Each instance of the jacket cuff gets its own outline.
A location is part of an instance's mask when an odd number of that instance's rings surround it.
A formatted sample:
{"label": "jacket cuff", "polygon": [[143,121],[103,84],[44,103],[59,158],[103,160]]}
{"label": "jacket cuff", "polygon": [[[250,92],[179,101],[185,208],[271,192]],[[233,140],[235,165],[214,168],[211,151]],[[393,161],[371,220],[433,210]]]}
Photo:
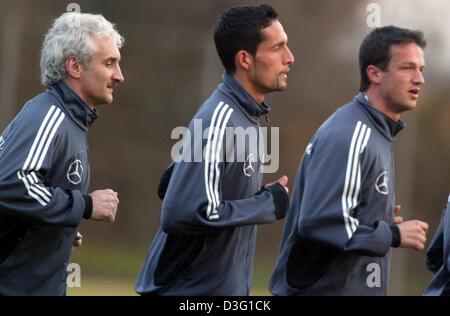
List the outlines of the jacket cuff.
{"label": "jacket cuff", "polygon": [[280,219],[284,218],[285,215],[289,206],[289,198],[288,194],[285,189],[281,184],[277,183],[266,188],[264,189],[268,191],[272,194],[274,202],[276,219]]}
{"label": "jacket cuff", "polygon": [[85,208],[83,216],[84,219],[88,219],[90,218],[92,214],[93,204],[92,197],[89,195],[83,195],[83,197],[85,201]]}
{"label": "jacket cuff", "polygon": [[392,238],[391,247],[397,248],[400,246],[401,242],[401,238],[400,231],[397,225],[392,225],[390,226],[392,234]]}
{"label": "jacket cuff", "polygon": [[164,172],[160,179],[160,180],[157,192],[159,198],[162,200],[164,199],[166,192],[168,188],[171,177],[174,169],[175,163],[172,163]]}

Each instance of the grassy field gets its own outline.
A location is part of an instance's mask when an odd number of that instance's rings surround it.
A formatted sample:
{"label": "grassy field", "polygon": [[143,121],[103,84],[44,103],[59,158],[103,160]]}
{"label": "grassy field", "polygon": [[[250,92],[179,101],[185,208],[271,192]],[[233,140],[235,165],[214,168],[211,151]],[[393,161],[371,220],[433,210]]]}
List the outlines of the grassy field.
{"label": "grassy field", "polygon": [[[146,254],[146,249],[139,248],[134,250],[132,247],[115,247],[111,248],[86,244],[80,249],[74,251],[70,262],[79,264],[81,271],[81,288],[68,288],[68,295],[73,296],[132,296],[136,295],[134,288],[136,279]],[[266,296],[270,294],[267,288],[269,280],[274,264],[274,258],[269,258],[269,255],[265,256],[260,254],[255,259],[255,264],[253,286],[251,293],[254,296]],[[426,286],[431,278],[431,274],[428,272],[411,275],[407,278],[408,284],[403,286],[403,289],[390,290],[389,295],[421,295]],[[395,289],[395,275],[392,275],[391,287]]]}
{"label": "grassy field", "polygon": [[[110,248],[83,245],[81,249],[75,250],[71,258],[71,262],[79,264],[81,268],[81,287],[68,288],[68,296],[132,296],[136,295],[134,288],[136,279],[146,254],[140,250],[136,251],[130,248],[126,249]],[[253,288],[251,295],[262,296],[269,295],[267,288],[268,281],[273,264],[259,259],[255,266]]]}
{"label": "grassy field", "polygon": [[134,279],[122,279],[113,277],[109,278],[103,277],[87,276],[81,279],[81,287],[77,288],[68,288],[67,294],[70,296],[135,296],[136,294],[134,291]]}
{"label": "grassy field", "polygon": [[[86,277],[82,280],[80,288],[68,288],[68,295],[71,296],[134,296],[138,295],[134,291],[135,279],[127,279],[111,278],[97,277],[94,276],[90,277]],[[270,295],[268,291],[262,288],[256,288],[252,291],[252,295],[259,296],[263,296]]]}

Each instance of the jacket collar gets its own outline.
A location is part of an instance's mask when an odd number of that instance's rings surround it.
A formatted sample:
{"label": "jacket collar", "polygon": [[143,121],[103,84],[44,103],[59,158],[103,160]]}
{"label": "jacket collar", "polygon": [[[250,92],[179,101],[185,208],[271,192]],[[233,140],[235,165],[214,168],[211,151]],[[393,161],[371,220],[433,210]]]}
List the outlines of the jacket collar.
{"label": "jacket collar", "polygon": [[222,77],[222,82],[218,88],[220,91],[234,99],[239,106],[251,117],[256,118],[269,113],[270,107],[265,103],[260,104],[256,102],[252,96],[229,74],[225,72]]}
{"label": "jacket collar", "polygon": [[395,137],[405,126],[405,125],[401,120],[395,121],[377,109],[371,104],[367,98],[364,93],[359,93],[355,98],[356,101],[367,114],[381,134],[389,140],[393,141]]}
{"label": "jacket collar", "polygon": [[87,104],[74,92],[62,81],[58,81],[58,82],[50,84],[48,87],[48,91],[57,98],[60,102],[63,109],[67,114],[82,130],[86,131],[98,117],[98,111],[95,109],[91,110]]}

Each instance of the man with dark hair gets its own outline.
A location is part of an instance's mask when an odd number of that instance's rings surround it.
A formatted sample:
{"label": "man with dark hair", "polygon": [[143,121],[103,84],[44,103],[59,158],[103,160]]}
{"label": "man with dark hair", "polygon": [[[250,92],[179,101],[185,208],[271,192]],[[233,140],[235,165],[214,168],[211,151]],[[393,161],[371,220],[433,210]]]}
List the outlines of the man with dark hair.
{"label": "man with dark hair", "polygon": [[389,26],[376,29],[367,36],[362,43],[359,55],[360,74],[361,76],[360,92],[367,91],[371,83],[367,70],[370,65],[374,65],[384,72],[388,69],[391,54],[390,47],[393,45],[405,43],[414,43],[422,49],[426,47],[426,42],[423,37],[423,33],[418,31],[406,31],[405,29],[397,28],[393,26]]}
{"label": "man with dark hair", "polygon": [[279,256],[270,283],[270,291],[276,295],[386,295],[390,248],[399,247],[423,250],[426,239],[427,224],[417,220],[405,221],[395,214],[400,210],[400,206],[395,206],[393,145],[395,136],[405,126],[400,120],[400,114],[415,108],[420,89],[424,83],[423,70],[425,66],[423,50],[425,43],[422,33],[390,26],[376,29],[367,36],[360,47],[361,91],[353,101],[339,109],[318,129],[307,147],[298,171],[289,211],[286,218]]}
{"label": "man with dark hair", "polygon": [[[214,36],[218,53],[226,70],[220,85],[202,105],[189,125],[190,135],[201,134],[207,139],[195,140],[185,139],[182,148],[181,159],[175,162],[162,178],[158,193],[163,199],[161,215],[161,228],[154,239],[136,285],[136,292],[143,295],[249,295],[251,287],[256,236],[256,224],[272,223],[277,219],[283,218],[288,206],[287,181],[286,175],[270,185],[262,186],[260,146],[262,136],[259,132],[259,117],[268,113],[270,108],[264,103],[265,93],[285,90],[287,83],[287,74],[294,59],[287,45],[287,37],[274,9],[267,5],[232,8],[224,13],[218,22]],[[246,137],[240,149],[239,142],[233,143],[239,129],[254,133],[255,137]],[[196,122],[201,122],[203,133],[194,133]],[[195,159],[199,152],[201,157],[200,162]]]}

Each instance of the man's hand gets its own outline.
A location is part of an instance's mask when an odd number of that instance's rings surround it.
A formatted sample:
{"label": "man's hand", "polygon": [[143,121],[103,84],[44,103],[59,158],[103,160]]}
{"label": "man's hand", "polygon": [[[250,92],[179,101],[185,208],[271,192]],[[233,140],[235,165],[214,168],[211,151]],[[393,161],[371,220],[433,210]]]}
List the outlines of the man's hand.
{"label": "man's hand", "polygon": [[95,191],[90,194],[92,198],[93,203],[91,219],[110,222],[115,222],[116,213],[118,208],[119,201],[118,197],[118,193],[110,189],[100,190]]}
{"label": "man's hand", "polygon": [[398,225],[402,223],[404,221],[402,217],[400,216],[399,215],[399,214],[401,210],[401,205],[396,205],[394,209],[394,213],[395,215],[394,220],[394,224]]}
{"label": "man's hand", "polygon": [[82,243],[82,239],[83,237],[81,233],[79,232],[77,232],[77,235],[74,241],[73,245],[73,249],[81,247]]}
{"label": "man's hand", "polygon": [[289,190],[287,186],[288,184],[288,177],[285,175],[283,176],[274,182],[267,184],[263,187],[267,188],[278,183],[283,186],[287,193],[289,193]]}
{"label": "man's hand", "polygon": [[405,248],[411,248],[417,250],[423,250],[425,246],[426,240],[426,234],[429,227],[427,223],[417,220],[406,221],[397,225],[400,231],[401,238],[401,242],[400,247]]}

